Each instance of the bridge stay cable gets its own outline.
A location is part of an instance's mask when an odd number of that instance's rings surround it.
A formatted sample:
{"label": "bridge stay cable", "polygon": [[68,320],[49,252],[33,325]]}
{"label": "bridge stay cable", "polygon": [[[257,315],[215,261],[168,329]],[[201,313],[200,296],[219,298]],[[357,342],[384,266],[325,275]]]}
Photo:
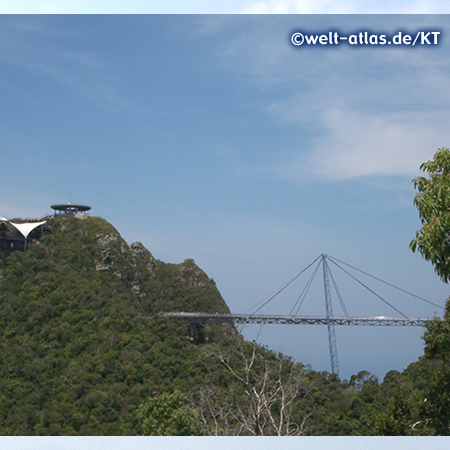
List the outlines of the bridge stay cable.
{"label": "bridge stay cable", "polygon": [[[305,300],[311,286],[314,280],[319,268],[321,264],[321,262],[319,262],[313,272],[297,300],[290,312],[289,315],[294,315],[292,314],[298,315],[299,311],[303,304]],[[297,306],[299,304],[298,308]],[[297,307],[296,311],[295,309]]]}
{"label": "bridge stay cable", "polygon": [[335,291],[337,295],[343,311],[345,316],[346,317],[350,317],[348,313],[345,305],[339,290],[337,284],[331,271],[328,266],[330,278],[332,281]]}
{"label": "bridge stay cable", "polygon": [[[271,295],[269,299],[266,301],[258,308],[252,313],[249,315],[254,315],[270,302],[290,285],[297,279],[312,266],[315,262],[321,258],[321,255],[320,255],[304,269],[290,280],[283,285]],[[266,299],[264,299],[249,309],[247,312],[251,311],[254,308],[260,303],[264,301]]]}
{"label": "bridge stay cable", "polygon": [[[248,309],[245,314],[215,314],[182,312],[178,313],[162,313],[158,315],[168,318],[180,319],[198,325],[210,321],[214,323],[226,322],[239,323],[243,325],[252,323],[259,324],[319,324],[327,324],[332,373],[338,374],[338,363],[336,339],[334,325],[376,325],[423,326],[431,319],[425,318],[414,318],[408,317],[397,308],[340,265],[344,265],[389,286],[439,308],[444,309],[439,305],[407,291],[326,254],[321,254],[305,268],[295,276],[255,305]],[[328,260],[347,275],[399,314],[401,318],[378,316],[380,317],[350,317],[329,265]],[[318,262],[306,284],[296,301],[288,316],[261,315],[257,313],[274,299],[311,267],[316,263]],[[314,316],[299,316],[298,313],[303,304],[318,271],[322,264],[326,310],[326,317]],[[345,317],[334,317],[333,313],[330,284],[330,279],[336,293],[344,313]],[[136,317],[140,320],[151,318],[149,317]],[[247,313],[254,309],[253,313]]]}
{"label": "bridge stay cable", "polygon": [[[337,346],[335,331],[335,324],[343,324],[342,319],[335,318],[333,312],[330,285],[330,279],[333,286],[345,316],[351,323],[356,324],[355,319],[359,323],[373,324],[379,321],[383,321],[385,325],[390,325],[394,323],[402,323],[399,319],[380,317],[371,319],[358,319],[350,317],[334,277],[327,261],[332,263],[364,288],[374,295],[405,319],[403,324],[413,325],[422,322],[421,319],[413,319],[409,318],[401,311],[348,271],[341,266],[338,262],[361,273],[398,290],[435,306],[440,306],[372,275],[326,254],[322,254],[297,275],[279,289],[252,314],[254,315],[275,298],[314,264],[319,260],[318,263],[290,312],[290,316],[295,309],[295,317],[297,317],[299,311],[304,302],[317,273],[318,269],[322,264],[323,272],[325,301],[326,305],[326,316],[325,320],[328,330],[328,338],[332,373],[339,374]],[[247,320],[251,321],[251,314]]]}
{"label": "bridge stay cable", "polygon": [[331,259],[329,260],[358,283],[390,307],[398,313],[405,318],[407,318],[407,316],[397,308],[395,307],[390,303],[370,288],[346,270],[343,268],[341,266]]}
{"label": "bridge stay cable", "polygon": [[445,308],[424,298],[417,295],[379,278],[372,275],[368,273],[334,257],[329,255],[325,256],[332,261],[336,261],[367,276],[398,290],[409,295],[443,310],[446,309]]}

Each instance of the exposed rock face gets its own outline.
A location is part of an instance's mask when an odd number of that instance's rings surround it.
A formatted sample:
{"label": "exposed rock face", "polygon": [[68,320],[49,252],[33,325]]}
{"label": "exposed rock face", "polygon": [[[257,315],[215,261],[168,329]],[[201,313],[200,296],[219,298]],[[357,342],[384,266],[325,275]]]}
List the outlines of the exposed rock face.
{"label": "exposed rock face", "polygon": [[[140,284],[140,280],[143,274],[153,272],[156,266],[156,261],[150,252],[145,248],[141,242],[134,242],[129,248],[118,234],[112,233],[105,234],[100,233],[96,235],[97,243],[104,248],[98,257],[95,262],[97,271],[108,271],[113,273],[117,278],[127,280],[130,284],[131,291],[136,295],[141,297],[145,297]],[[123,273],[124,267],[129,267],[128,273]]]}
{"label": "exposed rock face", "polygon": [[150,253],[145,248],[141,242],[135,242],[131,244],[130,248],[132,253],[135,258],[144,258],[146,255],[146,253]]}
{"label": "exposed rock face", "polygon": [[131,284],[131,290],[134,294],[143,298],[147,296],[142,290],[139,281],[143,273],[151,274],[154,270],[156,266],[156,261],[150,252],[145,248],[141,242],[136,242],[131,244],[130,249],[132,260],[131,264],[132,264],[134,271],[134,278]]}
{"label": "exposed rock face", "polygon": [[[141,289],[139,284],[135,279],[132,283],[131,288],[132,293],[136,295],[140,295],[141,293]],[[143,296],[145,296],[144,293]]]}
{"label": "exposed rock face", "polygon": [[[146,291],[146,287],[148,283],[148,277],[156,273],[157,262],[150,252],[144,246],[141,242],[135,242],[128,246],[118,233],[112,232],[106,233],[97,233],[96,240],[102,250],[95,262],[96,271],[101,271],[110,272],[127,284],[132,293],[141,298],[147,297]],[[178,266],[178,274],[181,286],[205,288],[215,286],[214,280],[208,277],[203,270],[198,267],[193,259],[188,259]]]}
{"label": "exposed rock face", "polygon": [[203,287],[209,284],[215,284],[213,279],[209,278],[195,263],[193,260],[187,259],[184,263],[180,269],[181,284],[184,286],[192,286]]}
{"label": "exposed rock face", "polygon": [[109,235],[97,234],[97,241],[99,245],[103,246],[113,242],[117,241],[118,237],[117,235],[111,234]]}
{"label": "exposed rock face", "polygon": [[131,244],[130,249],[134,260],[143,260],[147,259],[147,269],[152,273],[156,265],[156,261],[150,252],[145,248],[141,242],[135,242]]}
{"label": "exposed rock face", "polygon": [[[96,271],[109,271],[113,269],[117,263],[117,259],[116,250],[112,244],[115,244],[118,240],[119,236],[113,233],[111,234],[104,234],[100,233],[96,236],[98,245],[104,247],[108,247],[102,251],[100,255],[96,261]],[[120,278],[120,273],[116,272],[116,275]]]}
{"label": "exposed rock face", "polygon": [[113,260],[110,249],[103,250],[96,262],[96,270],[99,271],[108,271],[112,268],[113,264]]}

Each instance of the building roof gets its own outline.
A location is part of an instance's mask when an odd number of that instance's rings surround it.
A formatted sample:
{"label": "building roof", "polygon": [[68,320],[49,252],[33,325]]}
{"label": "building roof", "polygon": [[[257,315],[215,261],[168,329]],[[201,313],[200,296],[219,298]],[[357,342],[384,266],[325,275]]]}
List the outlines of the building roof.
{"label": "building roof", "polygon": [[90,206],[81,204],[73,204],[69,202],[70,203],[61,204],[57,204],[51,205],[51,208],[56,211],[62,211],[68,214],[76,214],[76,213],[89,211],[91,208]]}
{"label": "building roof", "polygon": [[46,221],[37,222],[33,222],[21,223],[20,224],[9,221],[9,223],[15,227],[25,238],[26,239],[31,231],[41,225],[45,223]]}

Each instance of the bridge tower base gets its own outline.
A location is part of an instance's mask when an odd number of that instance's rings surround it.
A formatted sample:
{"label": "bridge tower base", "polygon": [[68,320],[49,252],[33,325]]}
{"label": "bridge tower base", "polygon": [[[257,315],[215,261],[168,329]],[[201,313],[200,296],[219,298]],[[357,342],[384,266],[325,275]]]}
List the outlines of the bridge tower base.
{"label": "bridge tower base", "polygon": [[192,330],[192,334],[193,342],[196,344],[203,344],[205,341],[205,334],[204,325],[201,323],[193,323],[191,324]]}

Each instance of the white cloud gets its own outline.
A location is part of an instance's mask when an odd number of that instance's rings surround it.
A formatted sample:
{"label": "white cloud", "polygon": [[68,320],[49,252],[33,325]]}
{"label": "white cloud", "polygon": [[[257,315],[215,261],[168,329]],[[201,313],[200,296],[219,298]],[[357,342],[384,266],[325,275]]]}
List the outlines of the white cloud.
{"label": "white cloud", "polygon": [[331,109],[323,113],[322,122],[326,132],[316,138],[312,150],[308,152],[300,151],[294,158],[294,162],[281,166],[276,169],[279,176],[291,180],[296,180],[305,176],[334,181],[371,176],[404,176],[413,177],[417,175],[419,166],[423,161],[430,159],[438,148],[450,144],[450,134],[443,119],[430,114],[410,113],[364,113],[339,109]]}
{"label": "white cloud", "polygon": [[432,120],[428,121],[421,114],[404,114],[363,115],[352,112],[335,110],[325,112],[324,121],[329,130],[328,136],[319,138],[317,142],[317,153],[311,167],[315,172],[328,178],[342,179],[375,175],[401,175],[410,176],[417,173],[420,163],[445,142],[439,140],[450,138],[445,128],[441,127]]}
{"label": "white cloud", "polygon": [[[442,46],[434,51],[415,51],[409,48],[355,50],[343,47],[337,51],[293,51],[282,41],[270,42],[256,40],[249,30],[245,38],[254,46],[250,49],[245,46],[245,39],[239,34],[233,38],[233,52],[224,52],[224,60],[229,70],[240,74],[240,80],[252,80],[252,85],[260,89],[262,108],[274,123],[281,124],[290,130],[296,126],[297,142],[289,148],[279,148],[277,157],[282,158],[280,165],[256,160],[243,172],[273,178],[279,178],[298,183],[298,180],[336,181],[365,177],[392,176],[413,177],[418,175],[420,163],[431,158],[438,147],[450,147],[450,133],[447,126],[450,115],[448,108],[449,94],[443,87],[449,84],[448,51]],[[390,15],[387,25],[394,32],[400,23],[412,30],[424,21],[435,26],[441,21],[435,17],[425,19],[409,16],[398,19]],[[308,26],[322,29],[325,19],[315,17]],[[354,21],[345,20],[336,22],[350,32],[354,29]],[[371,26],[380,26],[377,16],[373,21],[367,19]],[[284,28],[275,21],[275,34]],[[255,26],[252,32],[265,35]]]}
{"label": "white cloud", "polygon": [[317,0],[313,1],[307,0],[272,0],[268,1],[260,1],[254,2],[247,6],[245,6],[242,12],[249,14],[306,14],[329,13],[354,13],[360,11],[365,8],[358,7],[357,2],[348,1],[343,5],[331,0]]}
{"label": "white cloud", "polygon": [[267,1],[257,1],[243,7],[242,12],[249,14],[377,14],[381,13],[408,14],[445,13],[450,12],[450,6],[448,2],[439,0],[431,1],[404,1],[402,0],[390,3],[382,1],[362,2],[355,0],[348,0],[344,2],[338,2],[331,0],[271,0]]}
{"label": "white cloud", "polygon": [[152,14],[182,13],[205,14],[224,14],[241,13],[272,14],[331,14],[404,13],[450,13],[450,7],[447,1],[441,0],[418,0],[414,1],[400,0],[393,2],[387,2],[383,0],[376,0],[363,2],[356,0],[288,0],[246,1],[228,0],[220,2],[208,2],[196,0],[187,1],[179,0],[170,2],[157,0],[150,2],[143,0],[130,0],[126,3],[118,0],[80,0],[76,2],[65,0],[2,0],[0,7],[0,13],[14,14],[19,13],[61,14],[70,13],[96,13],[121,14],[125,13]]}

